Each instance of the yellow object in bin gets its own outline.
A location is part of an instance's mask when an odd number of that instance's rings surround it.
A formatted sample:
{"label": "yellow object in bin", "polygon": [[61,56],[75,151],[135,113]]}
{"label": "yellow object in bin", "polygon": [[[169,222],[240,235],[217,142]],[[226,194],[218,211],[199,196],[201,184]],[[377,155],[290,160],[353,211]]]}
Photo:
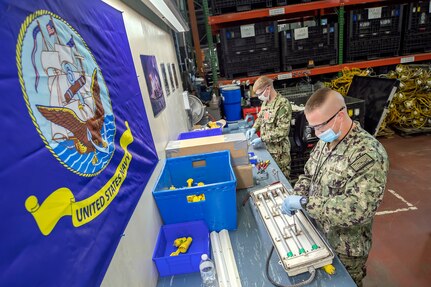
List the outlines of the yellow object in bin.
{"label": "yellow object in bin", "polygon": [[199,186],[204,186],[204,183],[202,182],[200,182],[196,185]]}
{"label": "yellow object in bin", "polygon": [[192,237],[188,237],[186,241],[179,246],[178,250],[182,253],[186,253],[188,250],[192,242]]}
{"label": "yellow object in bin", "polygon": [[187,240],[187,237],[180,237],[182,238],[178,238],[174,240],[173,246],[178,247]]}
{"label": "yellow object in bin", "polygon": [[178,256],[180,252],[182,253],[186,253],[188,250],[192,242],[192,237],[181,237],[176,239],[175,238],[173,245],[176,247],[178,247],[178,249],[170,254],[170,256]]}
{"label": "yellow object in bin", "polygon": [[190,177],[187,181],[187,187],[192,187],[192,184],[194,180],[191,178]]}
{"label": "yellow object in bin", "polygon": [[205,195],[203,194],[199,194],[201,195],[191,195],[187,196],[187,202],[189,203],[196,202],[205,201]]}
{"label": "yellow object in bin", "polygon": [[178,256],[180,252],[180,251],[179,247],[178,249],[170,254],[170,256]]}
{"label": "yellow object in bin", "polygon": [[216,122],[209,121],[207,125],[211,128],[219,128],[219,127]]}
{"label": "yellow object in bin", "polygon": [[331,275],[335,274],[335,268],[332,264],[328,264],[328,265],[323,266],[324,271],[328,274]]}
{"label": "yellow object in bin", "polygon": [[170,185],[172,186],[168,189],[171,190],[175,190],[176,189],[174,185]]}

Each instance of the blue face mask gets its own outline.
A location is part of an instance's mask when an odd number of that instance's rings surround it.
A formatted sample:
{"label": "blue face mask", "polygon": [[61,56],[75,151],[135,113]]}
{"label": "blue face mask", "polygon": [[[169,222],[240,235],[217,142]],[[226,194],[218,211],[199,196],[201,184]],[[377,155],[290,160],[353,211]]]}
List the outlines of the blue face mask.
{"label": "blue face mask", "polygon": [[333,126],[325,131],[319,135],[318,136],[321,140],[327,143],[330,143],[338,139],[341,134],[341,127],[340,125],[340,129],[338,133],[335,133],[333,129],[332,129],[335,124],[335,120]]}

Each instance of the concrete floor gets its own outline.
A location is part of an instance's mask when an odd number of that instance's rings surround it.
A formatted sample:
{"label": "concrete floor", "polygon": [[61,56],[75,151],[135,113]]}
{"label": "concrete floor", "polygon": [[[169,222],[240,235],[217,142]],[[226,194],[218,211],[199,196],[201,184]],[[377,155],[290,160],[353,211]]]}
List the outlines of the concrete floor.
{"label": "concrete floor", "polygon": [[431,286],[431,135],[422,135],[403,137],[396,135],[390,138],[379,138],[385,147],[390,159],[390,170],[384,198],[374,222],[373,231],[373,246],[367,264],[367,276],[364,280],[364,287],[391,287],[412,286],[416,287]]}

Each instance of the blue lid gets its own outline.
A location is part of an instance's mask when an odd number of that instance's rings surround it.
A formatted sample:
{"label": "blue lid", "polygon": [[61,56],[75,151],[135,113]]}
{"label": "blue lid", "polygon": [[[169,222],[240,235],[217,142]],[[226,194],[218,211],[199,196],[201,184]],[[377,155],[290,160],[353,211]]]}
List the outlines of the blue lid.
{"label": "blue lid", "polygon": [[272,32],[270,33],[274,32],[274,25],[273,27],[272,25],[268,27],[269,32]]}

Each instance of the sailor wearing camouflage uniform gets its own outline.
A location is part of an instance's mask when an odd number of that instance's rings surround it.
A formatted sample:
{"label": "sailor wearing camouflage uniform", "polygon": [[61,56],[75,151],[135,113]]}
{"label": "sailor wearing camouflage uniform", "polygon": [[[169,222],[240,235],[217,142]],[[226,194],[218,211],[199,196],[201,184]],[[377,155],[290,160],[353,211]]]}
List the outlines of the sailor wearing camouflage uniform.
{"label": "sailor wearing camouflage uniform", "polygon": [[366,274],[365,264],[372,244],[372,223],[377,209],[383,198],[389,164],[385,149],[376,139],[360,127],[359,123],[352,121],[346,112],[344,98],[338,93],[327,88],[317,90],[308,101],[305,108],[306,118],[320,140],[312,152],[304,168],[304,175],[300,176],[294,188],[295,195],[289,196],[283,203],[282,209],[285,213],[302,207],[317,223],[326,236],[332,247],[358,286],[362,286],[362,280]]}
{"label": "sailor wearing camouflage uniform", "polygon": [[263,102],[261,109],[252,128],[247,131],[247,138],[251,139],[255,132],[260,131],[260,138],[255,139],[251,142],[254,147],[258,147],[263,141],[268,151],[274,159],[286,178],[289,178],[290,170],[290,164],[291,160],[290,155],[290,150],[289,133],[292,114],[292,110],[290,102],[287,99],[276,92],[273,86],[272,80],[264,76],[257,79],[253,87],[254,91]]}

